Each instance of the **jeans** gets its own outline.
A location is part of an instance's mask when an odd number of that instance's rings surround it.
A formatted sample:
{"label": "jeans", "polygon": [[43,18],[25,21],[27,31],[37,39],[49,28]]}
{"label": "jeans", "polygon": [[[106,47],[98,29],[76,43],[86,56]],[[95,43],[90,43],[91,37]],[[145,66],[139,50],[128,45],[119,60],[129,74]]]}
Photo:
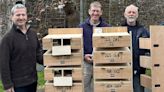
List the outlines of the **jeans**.
{"label": "jeans", "polygon": [[88,63],[84,61],[83,65],[84,71],[84,92],[93,92],[93,64],[89,63]]}
{"label": "jeans", "polygon": [[37,88],[37,82],[33,82],[35,83],[25,86],[21,87],[14,87],[14,91],[17,92],[36,92]]}
{"label": "jeans", "polygon": [[137,75],[133,75],[133,86],[134,92],[144,92],[144,88],[145,87],[141,86],[140,81],[140,75],[136,74]]}

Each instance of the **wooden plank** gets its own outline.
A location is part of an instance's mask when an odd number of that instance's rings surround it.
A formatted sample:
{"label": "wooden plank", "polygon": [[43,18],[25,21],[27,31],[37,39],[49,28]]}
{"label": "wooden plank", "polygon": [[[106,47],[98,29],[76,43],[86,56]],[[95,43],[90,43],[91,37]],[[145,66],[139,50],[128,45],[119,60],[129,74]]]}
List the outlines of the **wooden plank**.
{"label": "wooden plank", "polygon": [[47,38],[48,35],[44,37],[43,36],[42,41],[43,49],[47,50],[50,49],[48,50],[52,49],[53,44],[52,43],[52,39]]}
{"label": "wooden plank", "polygon": [[82,34],[83,30],[82,28],[49,28],[48,30],[48,34]]}
{"label": "wooden plank", "polygon": [[73,83],[73,86],[67,87],[57,87],[53,86],[53,83],[52,82],[48,82],[48,80],[45,84],[45,92],[83,92],[83,87],[82,83]]}
{"label": "wooden plank", "polygon": [[79,68],[75,67],[46,67],[44,70],[44,79],[47,80],[53,80],[54,75],[55,76],[54,72],[56,71],[54,70],[71,70],[71,72],[72,70],[71,75],[73,79],[73,81],[81,81],[82,83],[83,76],[82,75],[83,71],[82,73],[82,69],[80,66]]}
{"label": "wooden plank", "polygon": [[164,72],[163,74],[164,67],[159,64],[155,64],[152,69],[152,92],[163,92],[164,88],[164,82],[163,78],[164,76]]}
{"label": "wooden plank", "polygon": [[164,52],[163,50],[164,44],[163,40],[164,42],[164,26],[153,25],[155,26],[150,26],[150,30],[151,44],[151,49],[152,63],[153,67],[152,68],[152,92],[163,92],[164,88],[164,81],[163,79],[164,73],[161,73],[161,72],[164,68],[164,61],[163,63],[164,57]]}
{"label": "wooden plank", "polygon": [[139,38],[139,47],[142,49],[151,49],[151,39],[149,38]]}
{"label": "wooden plank", "polygon": [[151,57],[149,56],[140,56],[140,65],[141,67],[151,69],[152,68],[152,64]]}
{"label": "wooden plank", "polygon": [[82,34],[55,34],[51,35],[48,35],[44,38],[55,39],[63,39],[66,38],[64,39],[77,38],[82,38]]}
{"label": "wooden plank", "polygon": [[121,48],[107,49],[95,49],[94,51],[93,58],[95,66],[97,64],[102,64],[117,63],[131,63],[132,59],[131,54],[131,52],[128,47],[124,47],[126,48]]}
{"label": "wooden plank", "polygon": [[[46,36],[42,39],[43,48],[47,50],[48,50],[52,49],[53,43],[53,39],[63,39],[63,36],[67,37],[68,39],[68,35],[48,35]],[[70,41],[71,49],[80,49],[84,46],[83,45],[82,35],[74,35],[76,34],[72,35],[74,34],[70,35],[69,36]]]}
{"label": "wooden plank", "polygon": [[93,36],[93,47],[97,48],[101,48],[116,47],[129,47],[131,45],[130,42],[131,44],[130,40],[131,38],[129,33],[125,32],[118,32],[116,33],[94,33]]}
{"label": "wooden plank", "polygon": [[129,64],[129,66],[98,66],[94,67],[94,78],[95,80],[100,79],[126,79],[131,80],[132,78],[132,68]]}
{"label": "wooden plank", "polygon": [[130,81],[102,81],[100,82],[95,82],[94,85],[94,92],[133,92],[132,82]]}
{"label": "wooden plank", "polygon": [[151,41],[151,45],[152,51],[151,49],[152,62],[153,66],[155,64],[160,64],[160,66],[164,66],[164,61],[163,63],[164,58],[163,54],[164,56],[164,49],[163,51],[164,45],[164,26],[150,26],[150,31]]}
{"label": "wooden plank", "polygon": [[94,30],[94,33],[104,33],[117,32],[128,32],[127,29],[127,27],[96,27],[92,30]]}
{"label": "wooden plank", "polygon": [[53,51],[49,50],[44,54],[44,65],[47,66],[69,66],[82,65],[82,59],[83,61],[82,55],[82,51],[76,51],[71,53],[71,55],[56,56],[52,56],[52,52]]}
{"label": "wooden plank", "polygon": [[152,89],[152,78],[150,76],[143,74],[141,74],[140,77],[141,81],[141,85],[144,87],[149,88],[147,89]]}

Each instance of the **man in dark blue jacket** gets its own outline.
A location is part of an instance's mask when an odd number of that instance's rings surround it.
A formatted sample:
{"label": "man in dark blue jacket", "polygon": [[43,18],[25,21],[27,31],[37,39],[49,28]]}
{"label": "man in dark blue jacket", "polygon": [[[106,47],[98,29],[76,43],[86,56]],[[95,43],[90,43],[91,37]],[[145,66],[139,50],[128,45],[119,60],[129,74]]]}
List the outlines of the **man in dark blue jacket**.
{"label": "man in dark blue jacket", "polygon": [[96,1],[95,1],[90,4],[90,10],[89,8],[88,12],[90,16],[84,23],[80,24],[80,27],[83,28],[83,36],[84,52],[84,88],[85,92],[93,92],[93,84],[92,82],[93,68],[92,50],[93,51],[92,41],[93,27],[108,27],[109,25],[101,18],[102,12],[101,6],[102,7],[100,3]]}
{"label": "man in dark blue jacket", "polygon": [[125,16],[126,20],[124,24],[121,25],[123,26],[127,26],[128,28],[128,32],[131,32],[132,34],[132,44],[133,60],[133,84],[134,92],[144,92],[144,88],[140,85],[140,74],[145,72],[145,69],[141,68],[140,66],[140,62],[139,55],[142,55],[146,53],[147,51],[148,50],[140,49],[139,48],[139,38],[142,37],[149,37],[149,32],[141,25],[137,22],[138,14],[138,7],[137,7],[134,5],[131,5],[127,6],[124,13],[124,18]]}

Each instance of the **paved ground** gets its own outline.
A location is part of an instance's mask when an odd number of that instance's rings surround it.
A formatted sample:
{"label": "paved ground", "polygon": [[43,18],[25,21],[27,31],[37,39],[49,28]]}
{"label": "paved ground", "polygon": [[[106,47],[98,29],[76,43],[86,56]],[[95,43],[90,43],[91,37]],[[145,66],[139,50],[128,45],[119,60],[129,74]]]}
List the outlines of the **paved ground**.
{"label": "paved ground", "polygon": [[38,89],[37,92],[44,92],[44,88],[40,88],[42,89]]}

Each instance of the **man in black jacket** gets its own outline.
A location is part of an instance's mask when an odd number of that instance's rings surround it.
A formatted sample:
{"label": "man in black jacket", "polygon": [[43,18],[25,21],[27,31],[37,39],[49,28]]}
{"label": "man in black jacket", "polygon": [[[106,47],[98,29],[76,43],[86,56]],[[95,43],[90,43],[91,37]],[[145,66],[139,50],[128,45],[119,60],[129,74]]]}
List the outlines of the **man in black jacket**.
{"label": "man in black jacket", "polygon": [[146,53],[147,51],[148,50],[140,49],[139,48],[139,38],[142,37],[149,37],[149,32],[141,25],[137,22],[138,14],[138,7],[137,7],[134,5],[130,5],[126,7],[124,14],[124,16],[126,19],[125,23],[122,24],[122,26],[127,26],[128,30],[128,32],[131,32],[132,34],[132,44],[133,60],[133,84],[134,92],[144,92],[144,88],[140,85],[140,74],[145,72],[145,69],[144,69],[140,67],[140,62],[139,55],[142,55]]}
{"label": "man in black jacket", "polygon": [[6,92],[36,92],[37,84],[37,79],[36,62],[40,63],[41,65],[43,62],[43,60],[42,49],[37,37],[36,33],[29,27],[31,26],[26,25],[27,19],[27,11],[26,7],[22,4],[15,4],[11,10],[11,19],[13,23],[11,30],[4,36],[0,45],[0,59],[1,77],[4,88]]}

